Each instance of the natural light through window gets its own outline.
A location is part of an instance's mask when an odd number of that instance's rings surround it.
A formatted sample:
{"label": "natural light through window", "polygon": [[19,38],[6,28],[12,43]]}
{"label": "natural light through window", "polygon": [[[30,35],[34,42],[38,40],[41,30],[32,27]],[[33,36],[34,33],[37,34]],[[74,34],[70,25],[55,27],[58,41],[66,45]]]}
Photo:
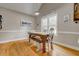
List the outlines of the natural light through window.
{"label": "natural light through window", "polygon": [[54,28],[54,33],[56,33],[57,25],[57,15],[55,14],[50,14],[46,16],[44,16],[42,17],[41,22],[41,31],[47,33],[51,32],[50,31],[50,29]]}

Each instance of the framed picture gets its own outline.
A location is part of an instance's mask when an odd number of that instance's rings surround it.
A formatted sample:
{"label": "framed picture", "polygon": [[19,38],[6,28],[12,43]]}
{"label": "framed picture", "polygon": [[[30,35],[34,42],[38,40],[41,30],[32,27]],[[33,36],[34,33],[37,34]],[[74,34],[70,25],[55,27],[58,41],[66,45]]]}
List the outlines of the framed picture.
{"label": "framed picture", "polygon": [[0,21],[0,29],[2,29],[2,25]]}
{"label": "framed picture", "polygon": [[29,22],[25,21],[27,20],[21,20],[21,26],[33,25],[31,24],[33,23]]}
{"label": "framed picture", "polygon": [[2,15],[0,15],[0,29],[2,29]]}
{"label": "framed picture", "polygon": [[74,21],[79,21],[79,3],[74,3]]}
{"label": "framed picture", "polygon": [[65,15],[64,18],[64,22],[68,22],[70,17],[68,16],[70,15]]}

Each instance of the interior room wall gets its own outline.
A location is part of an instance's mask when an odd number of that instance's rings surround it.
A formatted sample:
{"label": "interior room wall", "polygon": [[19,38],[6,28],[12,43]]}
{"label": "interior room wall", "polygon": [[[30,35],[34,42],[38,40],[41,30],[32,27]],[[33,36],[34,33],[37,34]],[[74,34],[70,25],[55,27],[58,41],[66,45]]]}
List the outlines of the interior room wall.
{"label": "interior room wall", "polygon": [[38,26],[36,26],[37,31],[41,31],[41,19],[42,17],[47,15],[51,13],[56,13],[56,9],[57,9],[63,6],[64,4],[65,3],[60,4],[62,3],[46,3],[42,4],[42,5],[39,11],[40,13],[41,14],[36,17],[36,24],[37,22]]}
{"label": "interior room wall", "polygon": [[[56,39],[53,40],[59,44],[66,45],[64,46],[70,47],[74,49],[79,50],[79,23],[77,24],[73,21],[74,17],[73,18],[74,14],[73,11],[74,13],[74,4],[72,3],[68,3],[63,6],[63,7],[56,10],[58,17],[57,16],[58,20],[58,34]],[[68,14],[68,20],[69,21],[65,22],[64,21],[65,18],[63,17],[67,16]]]}
{"label": "interior room wall", "polygon": [[[23,14],[10,10],[2,8],[0,8],[0,16],[1,14],[3,18],[2,21],[2,29],[0,31],[0,42],[5,41],[13,40],[21,38],[19,39],[23,38],[27,38],[23,36],[25,33],[25,36],[27,32],[24,32],[20,31],[24,29],[21,28],[21,22],[22,20],[26,20],[28,22],[32,23],[32,30],[36,29],[35,28],[35,18],[32,16],[27,15]],[[28,28],[25,30],[30,30]]]}
{"label": "interior room wall", "polygon": [[[46,15],[52,12],[57,14],[57,35],[56,36],[54,36],[54,40],[53,41],[54,41],[54,43],[61,44],[68,47],[73,48],[73,49],[79,50],[79,23],[77,24],[73,21],[73,11],[74,11],[74,6],[73,3],[65,3],[65,4],[61,4],[61,6],[58,7],[57,8],[53,9],[53,6],[50,7],[50,4],[49,7],[46,7],[48,4],[45,7],[43,6],[40,10],[41,10],[41,14],[37,17],[37,24],[39,24],[39,26],[37,27],[37,30],[39,30],[40,31],[41,28],[40,28],[41,27],[41,23],[40,22],[41,22],[41,18],[42,16]],[[69,17],[67,22],[64,22],[64,17],[67,16]],[[45,8],[48,8],[48,9]],[[52,5],[52,4],[51,4]],[[41,9],[42,9],[42,10]],[[49,9],[49,10],[48,10]]]}

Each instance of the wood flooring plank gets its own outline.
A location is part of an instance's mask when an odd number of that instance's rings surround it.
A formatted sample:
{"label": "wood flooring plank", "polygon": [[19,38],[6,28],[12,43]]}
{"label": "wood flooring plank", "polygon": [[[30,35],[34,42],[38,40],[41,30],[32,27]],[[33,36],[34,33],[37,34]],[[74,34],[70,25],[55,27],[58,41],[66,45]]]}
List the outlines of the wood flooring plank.
{"label": "wood flooring plank", "polygon": [[[19,41],[15,41],[4,43],[0,43],[0,56],[48,56],[48,53],[44,53],[44,54],[40,52],[36,52],[35,50],[36,50],[35,46],[33,44],[29,44],[26,40],[17,40]],[[77,51],[70,49],[66,48],[63,46],[58,45],[54,44],[53,45],[53,50],[51,51],[50,52],[52,56],[79,56],[79,51]]]}

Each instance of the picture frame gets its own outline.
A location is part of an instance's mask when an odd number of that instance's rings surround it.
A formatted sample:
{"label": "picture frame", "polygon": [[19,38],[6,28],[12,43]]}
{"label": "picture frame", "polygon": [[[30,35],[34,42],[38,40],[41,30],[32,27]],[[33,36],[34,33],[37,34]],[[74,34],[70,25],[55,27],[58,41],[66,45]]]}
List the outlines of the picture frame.
{"label": "picture frame", "polygon": [[2,15],[0,15],[0,29],[2,29]]}
{"label": "picture frame", "polygon": [[25,20],[21,20],[21,26],[33,25],[32,24],[32,23]]}
{"label": "picture frame", "polygon": [[67,23],[68,23],[70,17],[68,16],[70,15],[65,15],[64,18],[64,22]]}
{"label": "picture frame", "polygon": [[77,21],[75,22],[79,21],[79,3],[74,3],[74,21]]}

